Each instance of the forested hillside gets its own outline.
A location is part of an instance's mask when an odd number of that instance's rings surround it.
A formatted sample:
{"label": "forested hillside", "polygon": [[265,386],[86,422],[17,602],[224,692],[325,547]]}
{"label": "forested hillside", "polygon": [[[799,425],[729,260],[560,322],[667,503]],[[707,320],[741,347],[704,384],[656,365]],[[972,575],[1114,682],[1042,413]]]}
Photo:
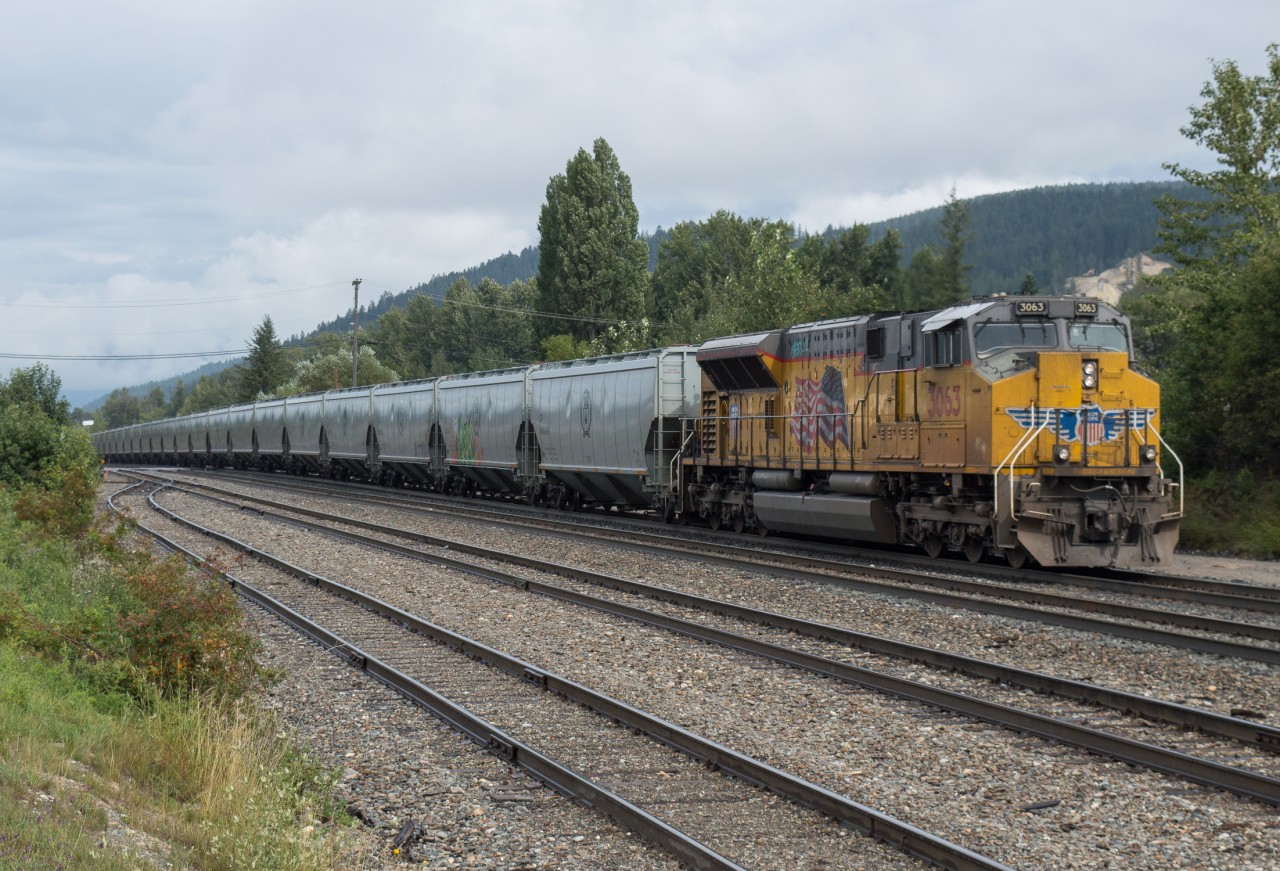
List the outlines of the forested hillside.
{"label": "forested hillside", "polygon": [[[403,307],[409,298],[425,294],[437,300],[443,300],[447,288],[460,278],[465,279],[471,284],[477,284],[486,277],[501,285],[508,285],[513,282],[527,280],[538,273],[538,250],[535,245],[524,249],[518,254],[509,252],[478,265],[464,270],[435,276],[427,281],[399,294],[384,293],[377,301],[366,307],[361,306],[361,320],[371,323],[394,307]],[[349,312],[330,321],[319,324],[314,332],[350,332],[351,316]]]}
{"label": "forested hillside", "polygon": [[[976,295],[1017,291],[1028,272],[1045,291],[1061,290],[1069,278],[1113,267],[1124,259],[1154,248],[1159,213],[1154,200],[1165,193],[1194,198],[1194,190],[1181,181],[1051,186],[970,198],[969,284]],[[410,297],[424,293],[440,301],[454,280],[465,277],[473,286],[486,277],[502,285],[535,277],[538,269],[538,247],[532,246],[516,254],[510,252],[469,269],[438,276],[400,294],[385,294],[361,314],[362,321],[375,319],[393,307],[403,307]],[[872,243],[896,228],[901,240],[901,263],[904,267],[924,246],[941,247],[942,204],[934,208],[867,225]],[[660,244],[670,239],[670,230],[659,227],[652,233],[640,234],[650,247],[649,272],[656,268]],[[317,331],[349,330],[350,313],[318,326]],[[828,227],[821,235],[830,239],[845,228]]]}
{"label": "forested hillside", "polygon": [[[1159,211],[1154,201],[1164,193],[1195,199],[1195,190],[1180,181],[1137,183],[1091,184],[1047,187],[983,196],[969,200],[971,241],[966,259],[971,268],[969,283],[974,295],[1017,292],[1026,274],[1031,272],[1039,288],[1059,293],[1069,278],[1114,267],[1126,258],[1151,250],[1156,245]],[[937,248],[941,245],[940,207],[869,225],[874,239],[896,228],[902,241],[902,264],[909,263],[917,250],[927,245]]]}

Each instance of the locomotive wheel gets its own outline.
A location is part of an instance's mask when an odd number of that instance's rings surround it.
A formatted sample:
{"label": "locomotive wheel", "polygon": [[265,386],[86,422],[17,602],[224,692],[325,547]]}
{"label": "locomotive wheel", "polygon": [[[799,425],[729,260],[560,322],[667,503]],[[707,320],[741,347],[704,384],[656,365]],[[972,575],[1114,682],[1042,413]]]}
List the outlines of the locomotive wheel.
{"label": "locomotive wheel", "polygon": [[981,561],[985,550],[983,543],[980,539],[972,538],[968,538],[964,545],[964,552],[966,557],[970,563],[977,563]]}
{"label": "locomotive wheel", "polygon": [[710,529],[715,530],[719,530],[722,524],[722,518],[718,509],[708,515],[707,522]]}
{"label": "locomotive wheel", "polygon": [[732,528],[735,533],[741,534],[745,529],[746,523],[744,515],[741,512],[734,515],[732,522]]}
{"label": "locomotive wheel", "polygon": [[1008,563],[1013,570],[1020,570],[1026,566],[1030,560],[1028,552],[1020,546],[1005,550],[1005,556]]}
{"label": "locomotive wheel", "polygon": [[927,555],[932,559],[938,558],[942,553],[944,546],[944,542],[940,537],[931,535],[926,537],[921,543],[921,545]]}

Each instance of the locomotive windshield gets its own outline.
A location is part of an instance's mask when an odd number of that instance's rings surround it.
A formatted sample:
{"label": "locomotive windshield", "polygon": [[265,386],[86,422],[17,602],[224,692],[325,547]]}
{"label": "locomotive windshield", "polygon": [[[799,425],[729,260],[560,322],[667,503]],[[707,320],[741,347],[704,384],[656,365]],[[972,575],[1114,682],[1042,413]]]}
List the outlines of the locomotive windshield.
{"label": "locomotive windshield", "polygon": [[1057,344],[1057,333],[1055,325],[1050,322],[1028,322],[1002,323],[985,322],[976,325],[974,333],[976,349],[979,356],[986,356],[1006,349],[1041,348],[1054,348]]}
{"label": "locomotive windshield", "polygon": [[1122,325],[1113,323],[1076,322],[1069,325],[1068,340],[1071,348],[1086,348],[1110,351],[1129,352],[1128,337]]}

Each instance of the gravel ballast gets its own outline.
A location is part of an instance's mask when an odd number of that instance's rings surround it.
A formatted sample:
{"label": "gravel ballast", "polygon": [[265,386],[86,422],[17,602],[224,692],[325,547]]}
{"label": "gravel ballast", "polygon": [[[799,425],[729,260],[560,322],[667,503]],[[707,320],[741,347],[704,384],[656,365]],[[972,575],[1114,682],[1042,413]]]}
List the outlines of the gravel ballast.
{"label": "gravel ballast", "polygon": [[[1219,793],[924,708],[578,609],[541,600],[463,575],[276,524],[192,498],[166,493],[165,504],[327,576],[371,592],[415,613],[573,678],[1002,861],[1021,867],[1272,867],[1278,864],[1275,811]],[[989,658],[996,656],[1026,667],[1177,698],[1274,710],[1276,680],[1272,670],[1075,633],[826,588],[783,583],[685,561],[654,559],[595,546],[582,555],[564,542],[502,532],[500,546],[528,553],[540,549],[564,562],[583,561],[616,575],[660,577],[703,595],[749,601],[777,610]],[[487,533],[483,524],[439,519],[428,531],[481,544]],[[360,509],[363,519],[380,519],[377,509]],[[404,514],[386,521],[410,526]],[[1248,685],[1266,687],[1263,701]]]}

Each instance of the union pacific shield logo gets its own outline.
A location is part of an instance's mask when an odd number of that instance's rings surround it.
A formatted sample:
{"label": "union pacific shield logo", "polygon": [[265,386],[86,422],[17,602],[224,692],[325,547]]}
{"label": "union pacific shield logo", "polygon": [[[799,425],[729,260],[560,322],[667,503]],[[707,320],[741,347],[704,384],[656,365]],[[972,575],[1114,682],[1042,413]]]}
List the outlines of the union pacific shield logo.
{"label": "union pacific shield logo", "polygon": [[1067,443],[1081,441],[1088,446],[1114,441],[1124,433],[1127,424],[1129,429],[1142,432],[1157,413],[1155,409],[1103,409],[1096,404],[1074,408],[1045,408],[1027,407],[1007,409],[1007,414],[1017,422],[1023,430],[1038,428],[1047,422],[1046,430],[1053,433],[1059,441]]}

